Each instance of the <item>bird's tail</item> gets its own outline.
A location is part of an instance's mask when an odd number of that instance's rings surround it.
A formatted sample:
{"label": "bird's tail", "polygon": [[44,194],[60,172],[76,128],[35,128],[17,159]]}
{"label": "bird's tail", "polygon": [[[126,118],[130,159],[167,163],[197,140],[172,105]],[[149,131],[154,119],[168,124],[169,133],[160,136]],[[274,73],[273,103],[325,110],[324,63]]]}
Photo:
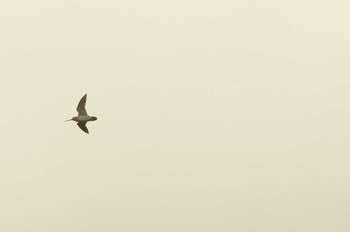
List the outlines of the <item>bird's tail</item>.
{"label": "bird's tail", "polygon": [[63,121],[66,122],[73,120],[74,119],[69,119],[67,120]]}

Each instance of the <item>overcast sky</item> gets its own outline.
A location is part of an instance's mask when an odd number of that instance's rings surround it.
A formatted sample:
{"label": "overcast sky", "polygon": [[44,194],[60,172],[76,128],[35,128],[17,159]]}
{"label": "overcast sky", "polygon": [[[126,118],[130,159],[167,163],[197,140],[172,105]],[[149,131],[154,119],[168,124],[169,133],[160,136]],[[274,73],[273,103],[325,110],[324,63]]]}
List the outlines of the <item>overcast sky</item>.
{"label": "overcast sky", "polygon": [[[218,0],[214,1],[186,0],[169,1],[149,0],[116,1],[112,0],[15,0],[0,2],[0,140],[0,232],[91,232],[106,231],[141,232],[258,232],[331,231],[350,232],[350,120],[350,26],[350,2],[343,0],[324,1],[314,0],[281,1],[277,0]],[[83,133],[74,122],[63,122],[77,114],[76,107],[83,94],[88,94],[87,112],[99,120],[87,124],[91,134]]]}

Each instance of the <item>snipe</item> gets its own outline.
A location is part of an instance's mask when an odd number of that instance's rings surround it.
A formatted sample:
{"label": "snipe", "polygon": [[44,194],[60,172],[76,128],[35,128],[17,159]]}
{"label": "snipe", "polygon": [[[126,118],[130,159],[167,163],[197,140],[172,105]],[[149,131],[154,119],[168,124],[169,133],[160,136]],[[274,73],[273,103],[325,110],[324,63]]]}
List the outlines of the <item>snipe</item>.
{"label": "snipe", "polygon": [[78,113],[78,116],[77,116],[65,121],[65,122],[70,121],[72,120],[77,122],[77,124],[80,128],[82,130],[86,133],[89,133],[89,131],[87,127],[86,128],[86,123],[90,121],[94,121],[97,120],[97,117],[91,116],[88,115],[85,108],[87,98],[87,94],[85,94],[81,99],[76,109]]}

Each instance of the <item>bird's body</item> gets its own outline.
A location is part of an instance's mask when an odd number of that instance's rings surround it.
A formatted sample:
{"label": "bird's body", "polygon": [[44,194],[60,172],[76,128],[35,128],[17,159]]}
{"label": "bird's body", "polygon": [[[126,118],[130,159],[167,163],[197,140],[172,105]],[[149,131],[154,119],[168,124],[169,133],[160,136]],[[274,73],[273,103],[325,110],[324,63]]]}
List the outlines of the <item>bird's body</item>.
{"label": "bird's body", "polygon": [[77,116],[72,118],[73,121],[79,122],[83,122],[94,121],[98,119],[96,117],[92,117],[87,115],[80,115],[82,116]]}
{"label": "bird's body", "polygon": [[70,120],[76,121],[78,126],[86,133],[89,133],[87,126],[86,128],[86,123],[90,121],[94,121],[98,119],[97,118],[93,116],[89,116],[86,111],[85,107],[87,98],[87,94],[85,94],[80,101],[77,107],[78,116],[71,118],[73,119],[65,120],[68,121],[72,121]]}

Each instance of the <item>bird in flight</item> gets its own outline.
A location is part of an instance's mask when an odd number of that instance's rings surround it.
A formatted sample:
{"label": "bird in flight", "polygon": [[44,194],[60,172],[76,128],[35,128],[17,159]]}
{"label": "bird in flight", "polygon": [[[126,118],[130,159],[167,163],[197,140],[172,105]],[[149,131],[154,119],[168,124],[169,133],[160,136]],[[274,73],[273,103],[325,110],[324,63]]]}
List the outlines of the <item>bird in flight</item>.
{"label": "bird in flight", "polygon": [[85,131],[84,132],[89,134],[89,131],[87,127],[86,128],[86,123],[90,121],[94,121],[97,120],[97,117],[89,116],[86,111],[85,107],[87,98],[87,94],[85,94],[81,99],[76,109],[78,113],[78,116],[77,116],[65,121],[65,122],[70,121],[72,120],[77,122],[77,124],[81,130]]}

